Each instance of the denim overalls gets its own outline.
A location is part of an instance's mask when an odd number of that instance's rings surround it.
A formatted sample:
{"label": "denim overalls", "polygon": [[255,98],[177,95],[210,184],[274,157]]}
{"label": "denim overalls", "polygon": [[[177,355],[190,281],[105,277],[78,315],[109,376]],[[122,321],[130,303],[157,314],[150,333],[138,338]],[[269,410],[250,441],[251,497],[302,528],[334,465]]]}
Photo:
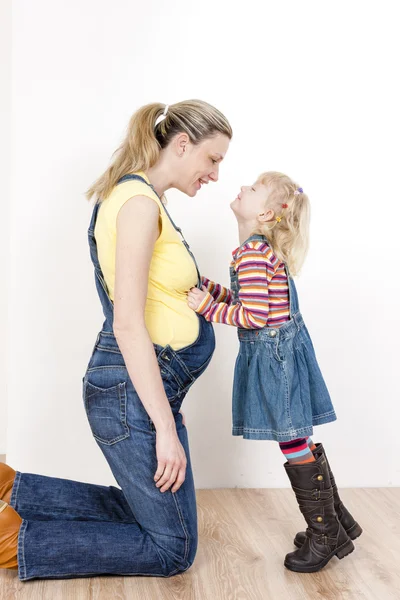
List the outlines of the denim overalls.
{"label": "denim overalls", "polygon": [[[285,324],[278,328],[265,327],[261,329],[238,329],[240,347],[235,366],[232,412],[233,424],[233,435],[242,436],[247,439],[264,439],[282,442],[312,435],[313,426],[333,421],[336,417],[329,393],[318,365],[311,339],[300,312],[296,286],[286,267],[289,288],[290,318]],[[234,297],[233,302],[237,301],[240,287],[238,275],[231,266],[231,287]],[[253,235],[247,241],[257,240],[269,243],[263,235]]]}
{"label": "denim overalls", "polygon": [[157,467],[155,429],[133,386],[113,332],[113,304],[109,297],[98,259],[94,231],[99,205],[94,207],[88,234],[91,256],[95,271],[96,285],[105,317],[104,325],[98,336],[83,382],[84,404],[93,435],[104,455],[121,489],[17,472],[10,505],[23,517],[18,548],[18,568],[21,581],[36,578],[73,578],[106,574],[159,576],[166,577],[185,571],[193,562],[197,547],[197,517],[195,492],[187,434],[179,409],[187,392],[196,379],[203,373],[211,359],[215,346],[215,340],[212,325],[199,316],[199,335],[194,343],[179,350],[154,345],[164,388],[174,416],[178,435],[187,457],[186,479],[175,495],[170,490],[162,494],[155,486],[154,477]]}

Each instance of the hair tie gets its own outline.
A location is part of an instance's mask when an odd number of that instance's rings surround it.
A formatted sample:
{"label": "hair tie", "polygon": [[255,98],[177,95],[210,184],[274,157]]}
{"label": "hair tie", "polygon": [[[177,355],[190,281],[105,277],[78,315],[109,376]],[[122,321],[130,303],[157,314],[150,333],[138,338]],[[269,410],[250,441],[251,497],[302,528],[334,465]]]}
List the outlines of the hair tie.
{"label": "hair tie", "polygon": [[279,224],[281,222],[282,218],[283,217],[278,216],[277,218],[276,216],[276,220]]}
{"label": "hair tie", "polygon": [[164,112],[156,119],[154,127],[158,127],[156,126],[161,123],[167,116],[168,111],[169,107],[168,103],[165,107]]}
{"label": "hair tie", "polygon": [[294,193],[295,197],[297,195],[299,195],[303,193],[303,190],[300,186]]}
{"label": "hair tie", "polygon": [[287,207],[288,209],[288,205],[289,204],[286,203],[282,204],[282,208],[286,209]]}

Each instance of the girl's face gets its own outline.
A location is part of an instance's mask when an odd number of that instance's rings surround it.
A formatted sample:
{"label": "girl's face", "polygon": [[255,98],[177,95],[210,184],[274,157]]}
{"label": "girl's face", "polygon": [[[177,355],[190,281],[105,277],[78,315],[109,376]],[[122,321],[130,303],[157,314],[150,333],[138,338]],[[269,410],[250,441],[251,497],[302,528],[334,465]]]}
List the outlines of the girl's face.
{"label": "girl's face", "polygon": [[[261,215],[265,215],[266,211],[266,205],[268,197],[268,190],[266,186],[260,182],[256,182],[255,184],[248,186],[242,186],[240,192],[234,201],[230,205],[238,221],[247,222],[259,221]],[[265,217],[261,220],[266,220]]]}

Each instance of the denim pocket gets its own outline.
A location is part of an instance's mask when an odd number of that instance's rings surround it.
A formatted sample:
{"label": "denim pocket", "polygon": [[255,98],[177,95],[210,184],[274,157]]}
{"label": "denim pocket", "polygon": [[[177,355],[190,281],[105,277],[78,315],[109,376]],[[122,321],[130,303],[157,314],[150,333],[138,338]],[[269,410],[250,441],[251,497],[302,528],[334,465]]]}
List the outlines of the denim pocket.
{"label": "denim pocket", "polygon": [[279,363],[281,363],[285,362],[285,358],[284,347],[282,343],[277,342],[274,346],[274,356]]}
{"label": "denim pocket", "polygon": [[171,369],[167,369],[160,365],[160,372],[164,388],[165,393],[167,397],[170,402],[176,399],[180,395],[182,388],[180,384],[177,379],[171,371]]}
{"label": "denim pocket", "polygon": [[189,370],[185,363],[171,347],[168,345],[163,348],[157,357],[165,392],[169,401],[173,400],[187,390],[193,382],[195,378],[191,375]]}
{"label": "denim pocket", "polygon": [[130,435],[126,420],[127,399],[125,382],[108,388],[100,388],[86,381],[84,384],[84,399],[85,407],[89,423],[94,437],[100,442],[107,445],[112,445],[126,438]]}
{"label": "denim pocket", "polygon": [[175,378],[171,378],[171,375],[164,369],[160,369],[161,377],[163,384],[165,393],[169,401],[174,400],[178,396],[180,392],[179,385]]}

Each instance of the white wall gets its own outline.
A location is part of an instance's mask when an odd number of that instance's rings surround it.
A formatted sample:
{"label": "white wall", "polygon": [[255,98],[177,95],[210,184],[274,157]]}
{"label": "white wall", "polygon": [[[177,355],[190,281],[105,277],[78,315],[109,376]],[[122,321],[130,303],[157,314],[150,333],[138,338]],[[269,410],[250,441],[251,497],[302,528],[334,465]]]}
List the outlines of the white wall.
{"label": "white wall", "polygon": [[[324,440],[340,483],[345,486],[400,485],[399,397],[396,375],[399,333],[398,298],[397,220],[399,216],[398,149],[399,136],[397,78],[398,35],[388,5],[337,2],[333,7],[317,2],[246,2],[246,7],[203,0],[201,6],[182,0],[173,3],[93,0],[65,2],[14,0],[14,155],[11,242],[9,461],[18,469],[105,483],[113,481],[89,430],[81,400],[81,380],[102,320],[85,239],[90,212],[82,193],[105,166],[119,142],[132,111],[148,101],[173,102],[197,96],[217,105],[231,120],[235,134],[217,185],[207,187],[194,201],[173,192],[169,196],[171,210],[190,241],[205,274],[227,284],[230,253],[236,244],[236,227],[228,206],[241,184],[252,181],[263,169],[279,169],[299,180],[313,202],[312,243],[308,263],[298,284],[303,311],[339,416],[337,423],[317,428],[314,440]],[[185,401],[197,487],[250,486],[254,487],[287,486],[280,454],[274,443],[245,441],[231,436],[230,399],[232,374],[236,351],[236,331],[217,325],[218,348],[213,363]]]}
{"label": "white wall", "polygon": [[10,186],[11,120],[11,47],[12,43],[11,28],[11,0],[0,0],[0,179],[1,183],[0,204],[1,217],[0,254],[0,270],[1,274],[0,297],[0,330],[3,334],[0,346],[0,454],[4,454],[6,450],[7,410],[7,333],[8,318],[7,311],[9,251],[9,220]]}

